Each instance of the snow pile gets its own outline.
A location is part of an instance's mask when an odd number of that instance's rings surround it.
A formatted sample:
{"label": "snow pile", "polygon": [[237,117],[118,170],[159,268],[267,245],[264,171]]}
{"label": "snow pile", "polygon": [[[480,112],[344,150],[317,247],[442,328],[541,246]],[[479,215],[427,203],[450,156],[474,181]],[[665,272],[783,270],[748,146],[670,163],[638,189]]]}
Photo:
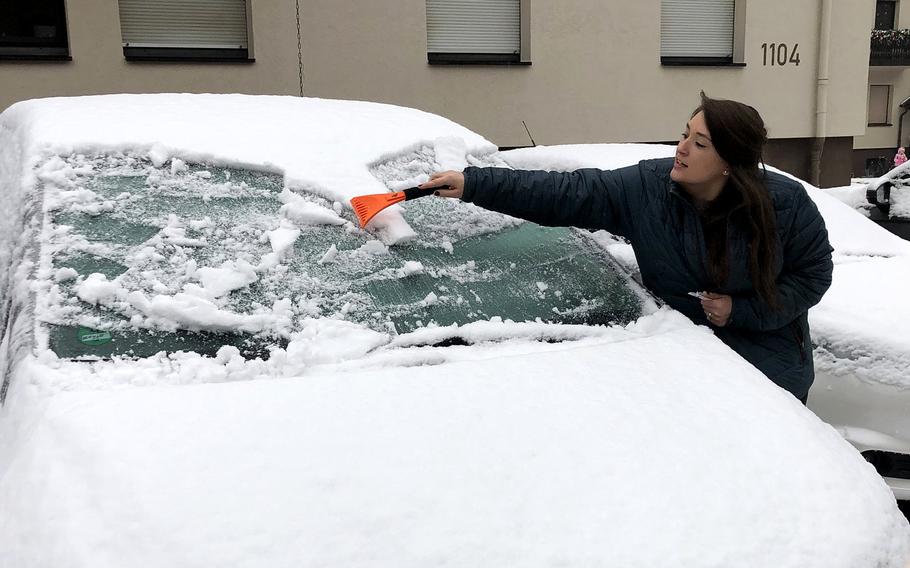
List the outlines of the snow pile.
{"label": "snow pile", "polygon": [[[586,345],[562,344],[512,357],[492,348],[454,350],[475,360],[440,364],[428,355],[415,366],[350,373],[312,371],[306,378],[192,386],[61,393],[48,401],[29,430],[29,450],[4,466],[0,495],[0,545],[12,565],[188,566],[210,564],[256,567],[285,565],[422,566],[430,564],[534,566],[602,561],[622,566],[659,566],[669,558],[684,566],[860,566],[903,567],[908,559],[908,527],[876,472],[829,427],[737,358],[705,330],[690,325],[677,314],[662,311],[664,333]],[[341,328],[310,347],[313,354],[345,344],[350,330]],[[218,357],[225,375],[240,361],[226,348]],[[27,374],[44,374],[44,368],[29,362]]]}
{"label": "snow pile", "polygon": [[910,308],[908,304],[907,286],[910,281],[910,263],[907,258],[871,258],[856,262],[835,264],[833,284],[820,304],[810,311],[813,336],[826,354],[818,368],[836,374],[852,374],[865,380],[910,388]]}
{"label": "snow pile", "polygon": [[531,148],[521,148],[500,153],[501,157],[514,169],[535,169],[551,171],[570,171],[583,168],[614,169],[636,164],[641,160],[671,157],[675,155],[675,146],[658,144],[571,144],[552,146],[538,146]]}

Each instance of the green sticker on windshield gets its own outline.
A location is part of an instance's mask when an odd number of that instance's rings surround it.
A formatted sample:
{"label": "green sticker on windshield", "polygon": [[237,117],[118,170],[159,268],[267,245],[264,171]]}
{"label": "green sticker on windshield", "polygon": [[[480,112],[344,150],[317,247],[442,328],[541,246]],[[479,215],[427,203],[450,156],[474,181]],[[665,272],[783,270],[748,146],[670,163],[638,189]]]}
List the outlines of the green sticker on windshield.
{"label": "green sticker on windshield", "polygon": [[91,346],[99,346],[111,342],[112,337],[109,331],[99,331],[83,327],[79,327],[77,333],[79,341],[83,344]]}

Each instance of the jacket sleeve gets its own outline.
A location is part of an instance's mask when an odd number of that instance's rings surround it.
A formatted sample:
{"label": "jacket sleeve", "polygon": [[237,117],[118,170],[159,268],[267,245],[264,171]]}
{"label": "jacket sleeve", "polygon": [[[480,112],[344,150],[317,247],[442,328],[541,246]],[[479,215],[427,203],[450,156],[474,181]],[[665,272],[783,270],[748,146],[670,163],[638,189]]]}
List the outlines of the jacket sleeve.
{"label": "jacket sleeve", "polygon": [[485,208],[548,226],[571,226],[594,230],[605,229],[617,235],[627,235],[635,216],[633,212],[643,193],[640,170],[638,165],[611,171],[592,169],[582,169],[570,172],[525,171],[500,168],[481,168],[471,167],[464,170],[465,185],[462,199]]}
{"label": "jacket sleeve", "polygon": [[832,251],[823,219],[816,206],[803,190],[801,199],[796,199],[794,217],[782,243],[783,264],[781,272],[777,279],[779,309],[773,309],[756,294],[733,298],[732,314],[730,323],[731,327],[762,331],[778,329],[788,324],[819,302],[831,284],[833,268],[831,255]]}

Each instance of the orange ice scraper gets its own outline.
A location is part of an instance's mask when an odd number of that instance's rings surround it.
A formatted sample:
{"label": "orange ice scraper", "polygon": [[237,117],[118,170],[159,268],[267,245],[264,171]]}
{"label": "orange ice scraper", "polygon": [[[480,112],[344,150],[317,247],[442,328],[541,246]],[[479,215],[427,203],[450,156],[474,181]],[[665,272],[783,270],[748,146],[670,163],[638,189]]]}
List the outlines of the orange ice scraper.
{"label": "orange ice scraper", "polygon": [[392,193],[374,194],[354,197],[350,201],[355,213],[359,219],[361,228],[364,228],[374,216],[384,209],[396,203],[430,195],[440,189],[447,189],[447,187],[438,187],[423,189],[416,187],[412,187],[401,191]]}

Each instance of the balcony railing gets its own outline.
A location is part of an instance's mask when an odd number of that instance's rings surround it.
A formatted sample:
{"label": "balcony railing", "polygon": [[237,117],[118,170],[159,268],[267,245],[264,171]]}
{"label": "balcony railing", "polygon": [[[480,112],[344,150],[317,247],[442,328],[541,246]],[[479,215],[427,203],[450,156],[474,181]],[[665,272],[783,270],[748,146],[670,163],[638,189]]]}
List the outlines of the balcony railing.
{"label": "balcony railing", "polygon": [[900,30],[872,30],[871,40],[870,61],[870,66],[910,66],[910,29],[902,29]]}

